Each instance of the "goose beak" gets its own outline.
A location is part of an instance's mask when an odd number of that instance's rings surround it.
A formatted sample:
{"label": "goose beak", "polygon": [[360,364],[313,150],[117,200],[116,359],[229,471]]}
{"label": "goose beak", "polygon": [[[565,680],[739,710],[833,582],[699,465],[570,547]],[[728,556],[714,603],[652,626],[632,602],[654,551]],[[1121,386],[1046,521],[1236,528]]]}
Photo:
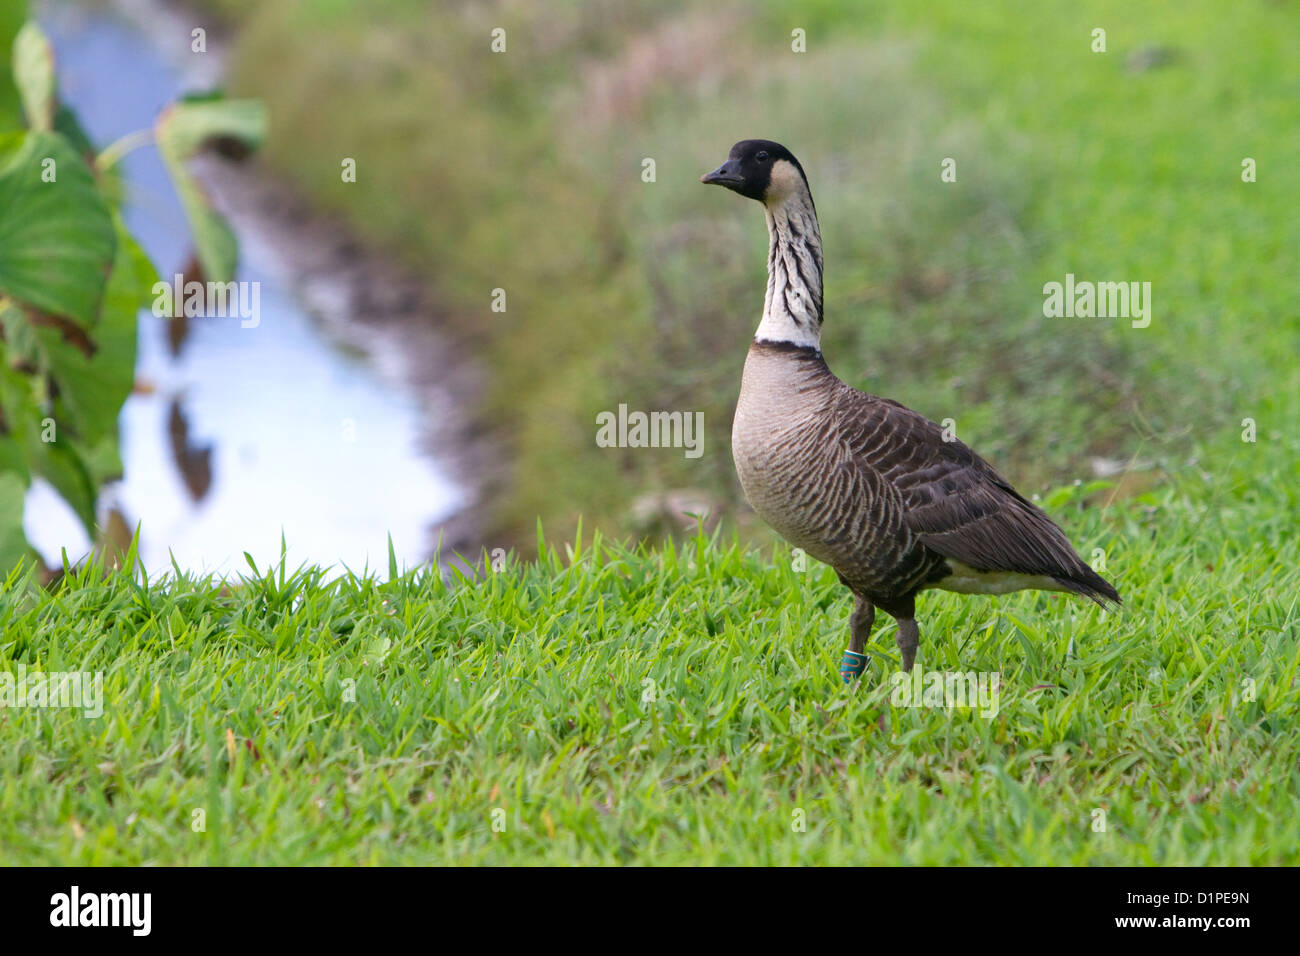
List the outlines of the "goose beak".
{"label": "goose beak", "polygon": [[738,160],[730,159],[715,170],[700,177],[701,183],[722,185],[729,188],[733,188],[743,183],[743,178],[740,174]]}

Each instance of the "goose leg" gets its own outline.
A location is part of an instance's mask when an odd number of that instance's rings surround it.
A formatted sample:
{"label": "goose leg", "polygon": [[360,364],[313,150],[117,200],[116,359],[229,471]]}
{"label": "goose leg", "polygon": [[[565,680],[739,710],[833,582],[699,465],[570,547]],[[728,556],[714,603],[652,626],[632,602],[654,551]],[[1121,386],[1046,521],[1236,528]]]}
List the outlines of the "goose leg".
{"label": "goose leg", "polygon": [[845,684],[850,684],[859,679],[864,670],[869,659],[864,652],[865,644],[874,622],[875,612],[874,604],[862,597],[855,595],[855,607],[850,618],[851,639],[849,648],[845,651],[840,666],[840,674]]}
{"label": "goose leg", "polygon": [[898,619],[898,632],[895,639],[901,655],[903,670],[907,672],[912,671],[919,642],[919,629],[914,618]]}

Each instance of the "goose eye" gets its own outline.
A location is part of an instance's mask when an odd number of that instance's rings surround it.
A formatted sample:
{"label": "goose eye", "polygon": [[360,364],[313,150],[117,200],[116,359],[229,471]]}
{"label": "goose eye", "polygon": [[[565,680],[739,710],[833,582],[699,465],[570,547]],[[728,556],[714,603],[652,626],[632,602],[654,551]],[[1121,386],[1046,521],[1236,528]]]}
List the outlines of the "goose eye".
{"label": "goose eye", "polygon": [[760,162],[766,161],[768,158],[768,153],[765,151],[759,151],[756,155],[756,160]]}

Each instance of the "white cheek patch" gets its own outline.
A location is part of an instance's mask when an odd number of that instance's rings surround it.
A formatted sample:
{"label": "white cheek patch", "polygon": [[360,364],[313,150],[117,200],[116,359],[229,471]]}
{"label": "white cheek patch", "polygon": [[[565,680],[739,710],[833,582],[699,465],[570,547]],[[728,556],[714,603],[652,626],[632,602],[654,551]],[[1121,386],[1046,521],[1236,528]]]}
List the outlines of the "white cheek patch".
{"label": "white cheek patch", "polygon": [[788,161],[781,159],[774,163],[770,172],[770,180],[764,196],[766,202],[775,203],[780,203],[805,188],[803,178],[797,168]]}

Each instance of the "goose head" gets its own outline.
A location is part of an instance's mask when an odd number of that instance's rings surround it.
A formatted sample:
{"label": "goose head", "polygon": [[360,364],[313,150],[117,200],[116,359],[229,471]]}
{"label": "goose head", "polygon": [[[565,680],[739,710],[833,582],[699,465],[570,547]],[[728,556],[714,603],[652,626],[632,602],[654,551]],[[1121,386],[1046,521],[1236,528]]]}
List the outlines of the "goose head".
{"label": "goose head", "polygon": [[776,206],[797,195],[811,195],[805,174],[799,162],[787,148],[773,141],[755,139],[738,142],[732,148],[726,161],[716,169],[700,177],[701,183],[720,185],[741,195],[761,202],[768,206]]}

